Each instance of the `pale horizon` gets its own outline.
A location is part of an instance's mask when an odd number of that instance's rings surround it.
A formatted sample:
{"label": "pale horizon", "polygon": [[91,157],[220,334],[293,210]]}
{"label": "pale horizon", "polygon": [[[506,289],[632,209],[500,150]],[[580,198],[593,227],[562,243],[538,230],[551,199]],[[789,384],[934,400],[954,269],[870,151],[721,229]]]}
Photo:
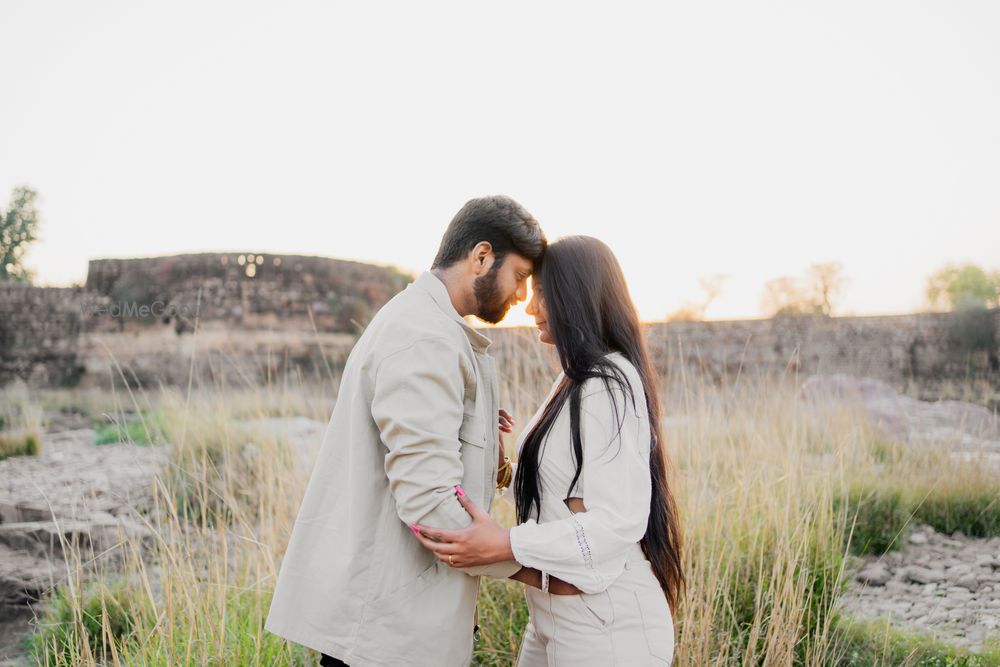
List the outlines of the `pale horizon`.
{"label": "pale horizon", "polygon": [[[640,3],[607,11],[587,3],[508,3],[500,10],[458,2],[351,6],[311,3],[284,5],[175,3],[164,9],[113,1],[96,6],[7,2],[0,10],[9,35],[0,45],[0,70],[13,91],[0,113],[0,208],[6,209],[11,188],[26,184],[40,192],[41,237],[25,255],[39,285],[82,283],[89,259],[222,251],[320,255],[395,266],[416,274],[429,266],[447,222],[469,197],[501,193],[514,197],[536,216],[550,239],[577,233],[600,237],[617,253],[643,320],[657,321],[702,296],[697,280],[720,273],[731,276],[704,315],[707,320],[758,319],[764,282],[785,275],[801,278],[812,263],[841,261],[847,282],[834,316],[924,312],[926,278],[948,264],[975,263],[990,271],[1000,267],[1000,42],[1000,5],[983,1],[928,5],[857,1],[813,8],[790,2],[683,4]],[[530,324],[521,306],[503,324]]]}

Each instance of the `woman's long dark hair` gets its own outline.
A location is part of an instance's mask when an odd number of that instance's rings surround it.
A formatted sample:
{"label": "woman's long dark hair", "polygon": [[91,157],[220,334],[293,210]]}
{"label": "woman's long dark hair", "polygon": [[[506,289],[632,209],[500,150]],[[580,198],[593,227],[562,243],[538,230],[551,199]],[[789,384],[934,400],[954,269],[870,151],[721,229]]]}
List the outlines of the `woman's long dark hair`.
{"label": "woman's long dark hair", "polygon": [[590,378],[600,378],[609,390],[614,382],[634,407],[635,399],[627,379],[616,364],[604,355],[618,351],[636,368],[642,380],[650,424],[650,466],[652,493],[647,529],[640,543],[663,589],[672,610],[676,612],[685,584],[681,558],[682,540],[676,506],[668,481],[669,460],[662,446],[662,437],[658,380],[649,359],[644,336],[620,266],[610,249],[601,241],[586,235],[562,238],[548,246],[534,284],[541,289],[548,316],[548,330],[554,342],[565,377],[522,444],[514,490],[518,523],[524,522],[532,512],[540,509],[538,474],[541,451],[549,430],[565,404],[569,402],[573,453],[576,464],[575,474],[567,492],[567,497],[581,476],[583,458],[579,415],[582,386]]}

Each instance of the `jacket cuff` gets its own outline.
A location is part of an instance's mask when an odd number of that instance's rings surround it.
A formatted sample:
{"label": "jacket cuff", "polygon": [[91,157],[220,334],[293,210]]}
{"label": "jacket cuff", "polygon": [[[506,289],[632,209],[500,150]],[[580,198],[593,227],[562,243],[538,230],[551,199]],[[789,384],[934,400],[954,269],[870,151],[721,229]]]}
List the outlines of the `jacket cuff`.
{"label": "jacket cuff", "polygon": [[514,560],[508,560],[487,565],[475,566],[464,568],[455,568],[471,576],[484,576],[496,579],[507,579],[522,569],[522,564]]}

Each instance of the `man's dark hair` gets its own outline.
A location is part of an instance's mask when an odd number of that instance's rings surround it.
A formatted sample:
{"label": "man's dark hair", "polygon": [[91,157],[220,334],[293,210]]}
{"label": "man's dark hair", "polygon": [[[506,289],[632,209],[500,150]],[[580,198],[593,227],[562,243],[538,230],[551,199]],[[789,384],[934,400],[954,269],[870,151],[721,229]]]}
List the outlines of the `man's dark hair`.
{"label": "man's dark hair", "polygon": [[498,267],[509,252],[514,252],[530,260],[538,269],[546,247],[546,239],[537,221],[520,204],[506,196],[497,195],[473,199],[467,202],[454,217],[446,230],[431,268],[445,268],[464,258],[479,242],[486,241],[491,243]]}

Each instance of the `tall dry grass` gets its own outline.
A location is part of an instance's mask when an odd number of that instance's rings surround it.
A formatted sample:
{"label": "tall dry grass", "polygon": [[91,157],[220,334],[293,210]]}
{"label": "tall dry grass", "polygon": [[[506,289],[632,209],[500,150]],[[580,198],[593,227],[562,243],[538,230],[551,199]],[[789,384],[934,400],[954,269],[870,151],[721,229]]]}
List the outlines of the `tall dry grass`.
{"label": "tall dry grass", "polygon": [[[674,482],[685,533],[688,592],[677,614],[676,665],[840,665],[858,638],[840,632],[834,603],[845,583],[853,534],[881,529],[849,501],[861,480],[895,479],[900,487],[922,484],[927,461],[903,451],[888,457],[886,442],[851,405],[806,402],[797,394],[798,378],[739,376],[714,385],[678,369],[665,368],[662,376],[666,447],[675,467]],[[149,517],[146,541],[124,535],[120,547],[128,557],[122,572],[106,572],[88,585],[70,563],[70,583],[59,591],[33,650],[41,664],[316,665],[316,655],[262,631],[271,591],[309,473],[294,445],[261,431],[248,436],[236,421],[302,413],[326,422],[334,383],[320,386],[275,385],[164,390],[134,400],[163,413],[171,466],[155,483],[156,512]],[[520,428],[537,408],[556,374],[551,355],[527,333],[507,332],[496,338],[503,404],[514,412]],[[519,583],[490,581],[483,586],[480,607],[483,635],[475,651],[476,665],[512,665],[527,616]],[[942,499],[976,481],[973,470],[943,456],[933,461],[938,476],[952,480],[942,487]]]}

